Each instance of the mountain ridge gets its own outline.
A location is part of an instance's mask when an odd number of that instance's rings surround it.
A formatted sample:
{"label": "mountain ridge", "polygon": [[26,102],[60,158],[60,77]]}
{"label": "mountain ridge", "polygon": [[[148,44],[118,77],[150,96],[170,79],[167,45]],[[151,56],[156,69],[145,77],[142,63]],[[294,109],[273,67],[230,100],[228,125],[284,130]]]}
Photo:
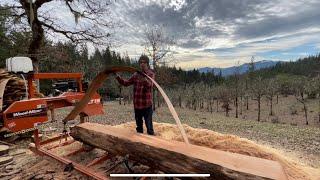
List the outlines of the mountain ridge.
{"label": "mountain ridge", "polygon": [[[200,68],[197,70],[201,73],[206,73],[214,71],[214,74],[217,75],[220,73],[220,69],[223,77],[228,76],[235,74],[236,71],[238,67],[236,66],[233,66],[225,68],[207,67]],[[257,70],[272,67],[281,61],[263,60],[261,61],[254,62],[254,70]],[[242,74],[246,73],[249,69],[250,63],[245,63],[239,66],[239,73]]]}

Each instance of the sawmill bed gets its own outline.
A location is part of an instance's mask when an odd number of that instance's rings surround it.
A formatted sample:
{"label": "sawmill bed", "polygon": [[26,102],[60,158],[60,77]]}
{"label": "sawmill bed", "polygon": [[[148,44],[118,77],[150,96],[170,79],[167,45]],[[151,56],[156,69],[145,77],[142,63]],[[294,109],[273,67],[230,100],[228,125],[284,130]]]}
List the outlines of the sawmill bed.
{"label": "sawmill bed", "polygon": [[[131,160],[126,156],[113,155],[103,150],[89,146],[78,141],[74,141],[71,137],[67,137],[67,141],[62,142],[56,141],[46,145],[38,149],[35,148],[34,144],[31,145],[31,150],[36,153],[42,155],[47,155],[41,157],[49,157],[63,164],[63,172],[69,173],[76,169],[89,177],[96,179],[109,179],[110,173],[125,173],[123,174],[132,173],[139,173],[139,174],[152,172],[161,173],[137,162]],[[63,143],[65,142],[73,142],[71,143]]]}

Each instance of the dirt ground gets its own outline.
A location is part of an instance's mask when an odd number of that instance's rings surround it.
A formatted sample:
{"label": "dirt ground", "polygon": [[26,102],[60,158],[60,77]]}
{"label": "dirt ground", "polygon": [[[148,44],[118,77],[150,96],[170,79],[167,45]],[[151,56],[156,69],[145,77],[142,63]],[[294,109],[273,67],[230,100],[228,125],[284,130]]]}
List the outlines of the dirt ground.
{"label": "dirt ground", "polygon": [[[259,157],[279,161],[284,167],[289,179],[319,179],[320,175],[320,158],[317,144],[308,149],[303,144],[294,142],[288,153],[287,144],[282,144],[281,138],[270,138],[268,134],[276,134],[276,136],[282,136],[275,133],[275,129],[286,129],[290,134],[282,133],[284,137],[297,135],[298,130],[303,132],[307,137],[300,141],[306,141],[309,143],[319,143],[319,135],[315,129],[307,129],[311,134],[305,133],[304,128],[294,129],[290,129],[280,124],[264,123],[259,123],[255,124],[255,121],[248,121],[240,122],[245,128],[235,123],[240,119],[225,118],[217,113],[213,116],[209,113],[190,112],[183,109],[177,109],[182,122],[191,126],[184,125],[191,143],[217,149]],[[27,149],[31,139],[23,139],[15,142],[15,146],[12,146],[9,154],[14,157],[14,161],[10,164],[0,165],[0,179],[91,179],[74,170],[70,171],[64,171],[66,166],[59,163],[50,158],[46,157],[37,156]],[[105,103],[106,115],[89,119],[93,122],[112,125],[119,125],[130,130],[134,130],[134,123],[127,123],[134,119],[131,106],[120,106],[115,102]],[[163,123],[164,122],[175,123],[170,118],[166,108],[161,108],[154,113],[154,121],[162,123],[155,123],[155,129],[158,136],[164,139],[182,141],[181,137],[178,130],[174,125]],[[129,171],[123,163],[124,157],[113,157],[105,162],[93,167],[96,171],[103,172],[107,175],[114,172],[128,173]],[[103,156],[105,152],[98,149],[91,150],[93,151],[80,153],[76,155],[68,157],[74,161],[84,165],[98,157]],[[83,146],[79,141],[67,146],[57,148],[52,151],[62,156]],[[51,123],[52,130],[46,129],[43,133],[44,139],[62,131],[62,123]],[[148,167],[138,164],[131,168],[136,173],[142,173],[146,171]],[[68,107],[57,112],[57,118],[62,119],[70,110]],[[259,136],[247,131],[259,131]],[[267,138],[260,141],[255,140],[264,136]],[[116,164],[121,164],[109,171],[108,170]],[[76,121],[70,123],[70,127],[78,122]],[[272,128],[264,129],[260,127],[268,127],[270,124]],[[129,162],[129,167],[133,166],[134,162]],[[265,134],[261,135],[262,131]],[[252,126],[254,128],[247,128]]]}

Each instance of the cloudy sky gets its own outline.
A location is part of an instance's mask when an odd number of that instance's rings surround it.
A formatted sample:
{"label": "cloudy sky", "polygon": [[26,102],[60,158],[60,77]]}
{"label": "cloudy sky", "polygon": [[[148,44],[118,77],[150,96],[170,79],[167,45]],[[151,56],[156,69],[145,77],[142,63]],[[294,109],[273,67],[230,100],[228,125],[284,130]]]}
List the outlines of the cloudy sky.
{"label": "cloudy sky", "polygon": [[[166,33],[176,40],[176,45],[170,49],[174,52],[175,66],[187,69],[206,67],[226,67],[249,62],[253,55],[256,61],[263,60],[279,60],[286,61],[295,60],[301,57],[318,54],[320,50],[320,0],[192,0],[109,0],[113,3],[109,6],[111,14],[106,18],[111,19],[119,25],[113,32],[112,41],[116,45],[113,49],[122,53],[128,53],[129,57],[136,58],[145,51],[142,45],[144,40],[144,30],[148,27],[159,25],[164,26]],[[70,12],[66,9],[56,8],[49,3],[41,9],[58,14],[60,18],[67,22],[66,25],[74,25],[74,18]],[[0,0],[4,3],[17,2],[13,0]]]}
{"label": "cloudy sky", "polygon": [[167,33],[174,37],[177,43],[172,49],[175,53],[176,65],[186,69],[204,67],[226,67],[250,61],[251,56],[255,56],[255,60],[282,60],[284,61],[295,60],[300,57],[316,54],[320,52],[320,0],[193,0],[160,0],[156,1],[150,0],[124,0],[114,2],[110,9],[115,17],[119,18],[122,25],[117,31],[115,35],[121,46],[115,48],[119,51],[128,53],[131,57],[135,57],[144,51],[142,44],[143,40],[143,31],[146,26],[163,25]]}

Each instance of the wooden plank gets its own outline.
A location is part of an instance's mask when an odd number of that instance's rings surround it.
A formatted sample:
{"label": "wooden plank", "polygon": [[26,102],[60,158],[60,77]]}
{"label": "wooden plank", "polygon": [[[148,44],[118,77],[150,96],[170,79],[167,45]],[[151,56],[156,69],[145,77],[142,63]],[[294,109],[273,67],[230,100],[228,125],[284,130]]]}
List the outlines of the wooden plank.
{"label": "wooden plank", "polygon": [[13,161],[13,157],[11,156],[0,156],[0,165],[3,165],[12,161]]}
{"label": "wooden plank", "polygon": [[71,136],[75,139],[110,152],[111,154],[123,156],[129,154],[130,159],[134,160],[153,168],[168,173],[209,173],[212,179],[287,179],[284,171],[281,165],[277,162],[244,155],[221,151],[200,146],[186,144],[181,142],[173,141],[169,141],[153,136],[129,132],[128,130],[94,123],[83,123],[76,126],[71,129]]}
{"label": "wooden plank", "polygon": [[0,145],[0,156],[8,154],[9,150],[9,146],[7,145]]}

